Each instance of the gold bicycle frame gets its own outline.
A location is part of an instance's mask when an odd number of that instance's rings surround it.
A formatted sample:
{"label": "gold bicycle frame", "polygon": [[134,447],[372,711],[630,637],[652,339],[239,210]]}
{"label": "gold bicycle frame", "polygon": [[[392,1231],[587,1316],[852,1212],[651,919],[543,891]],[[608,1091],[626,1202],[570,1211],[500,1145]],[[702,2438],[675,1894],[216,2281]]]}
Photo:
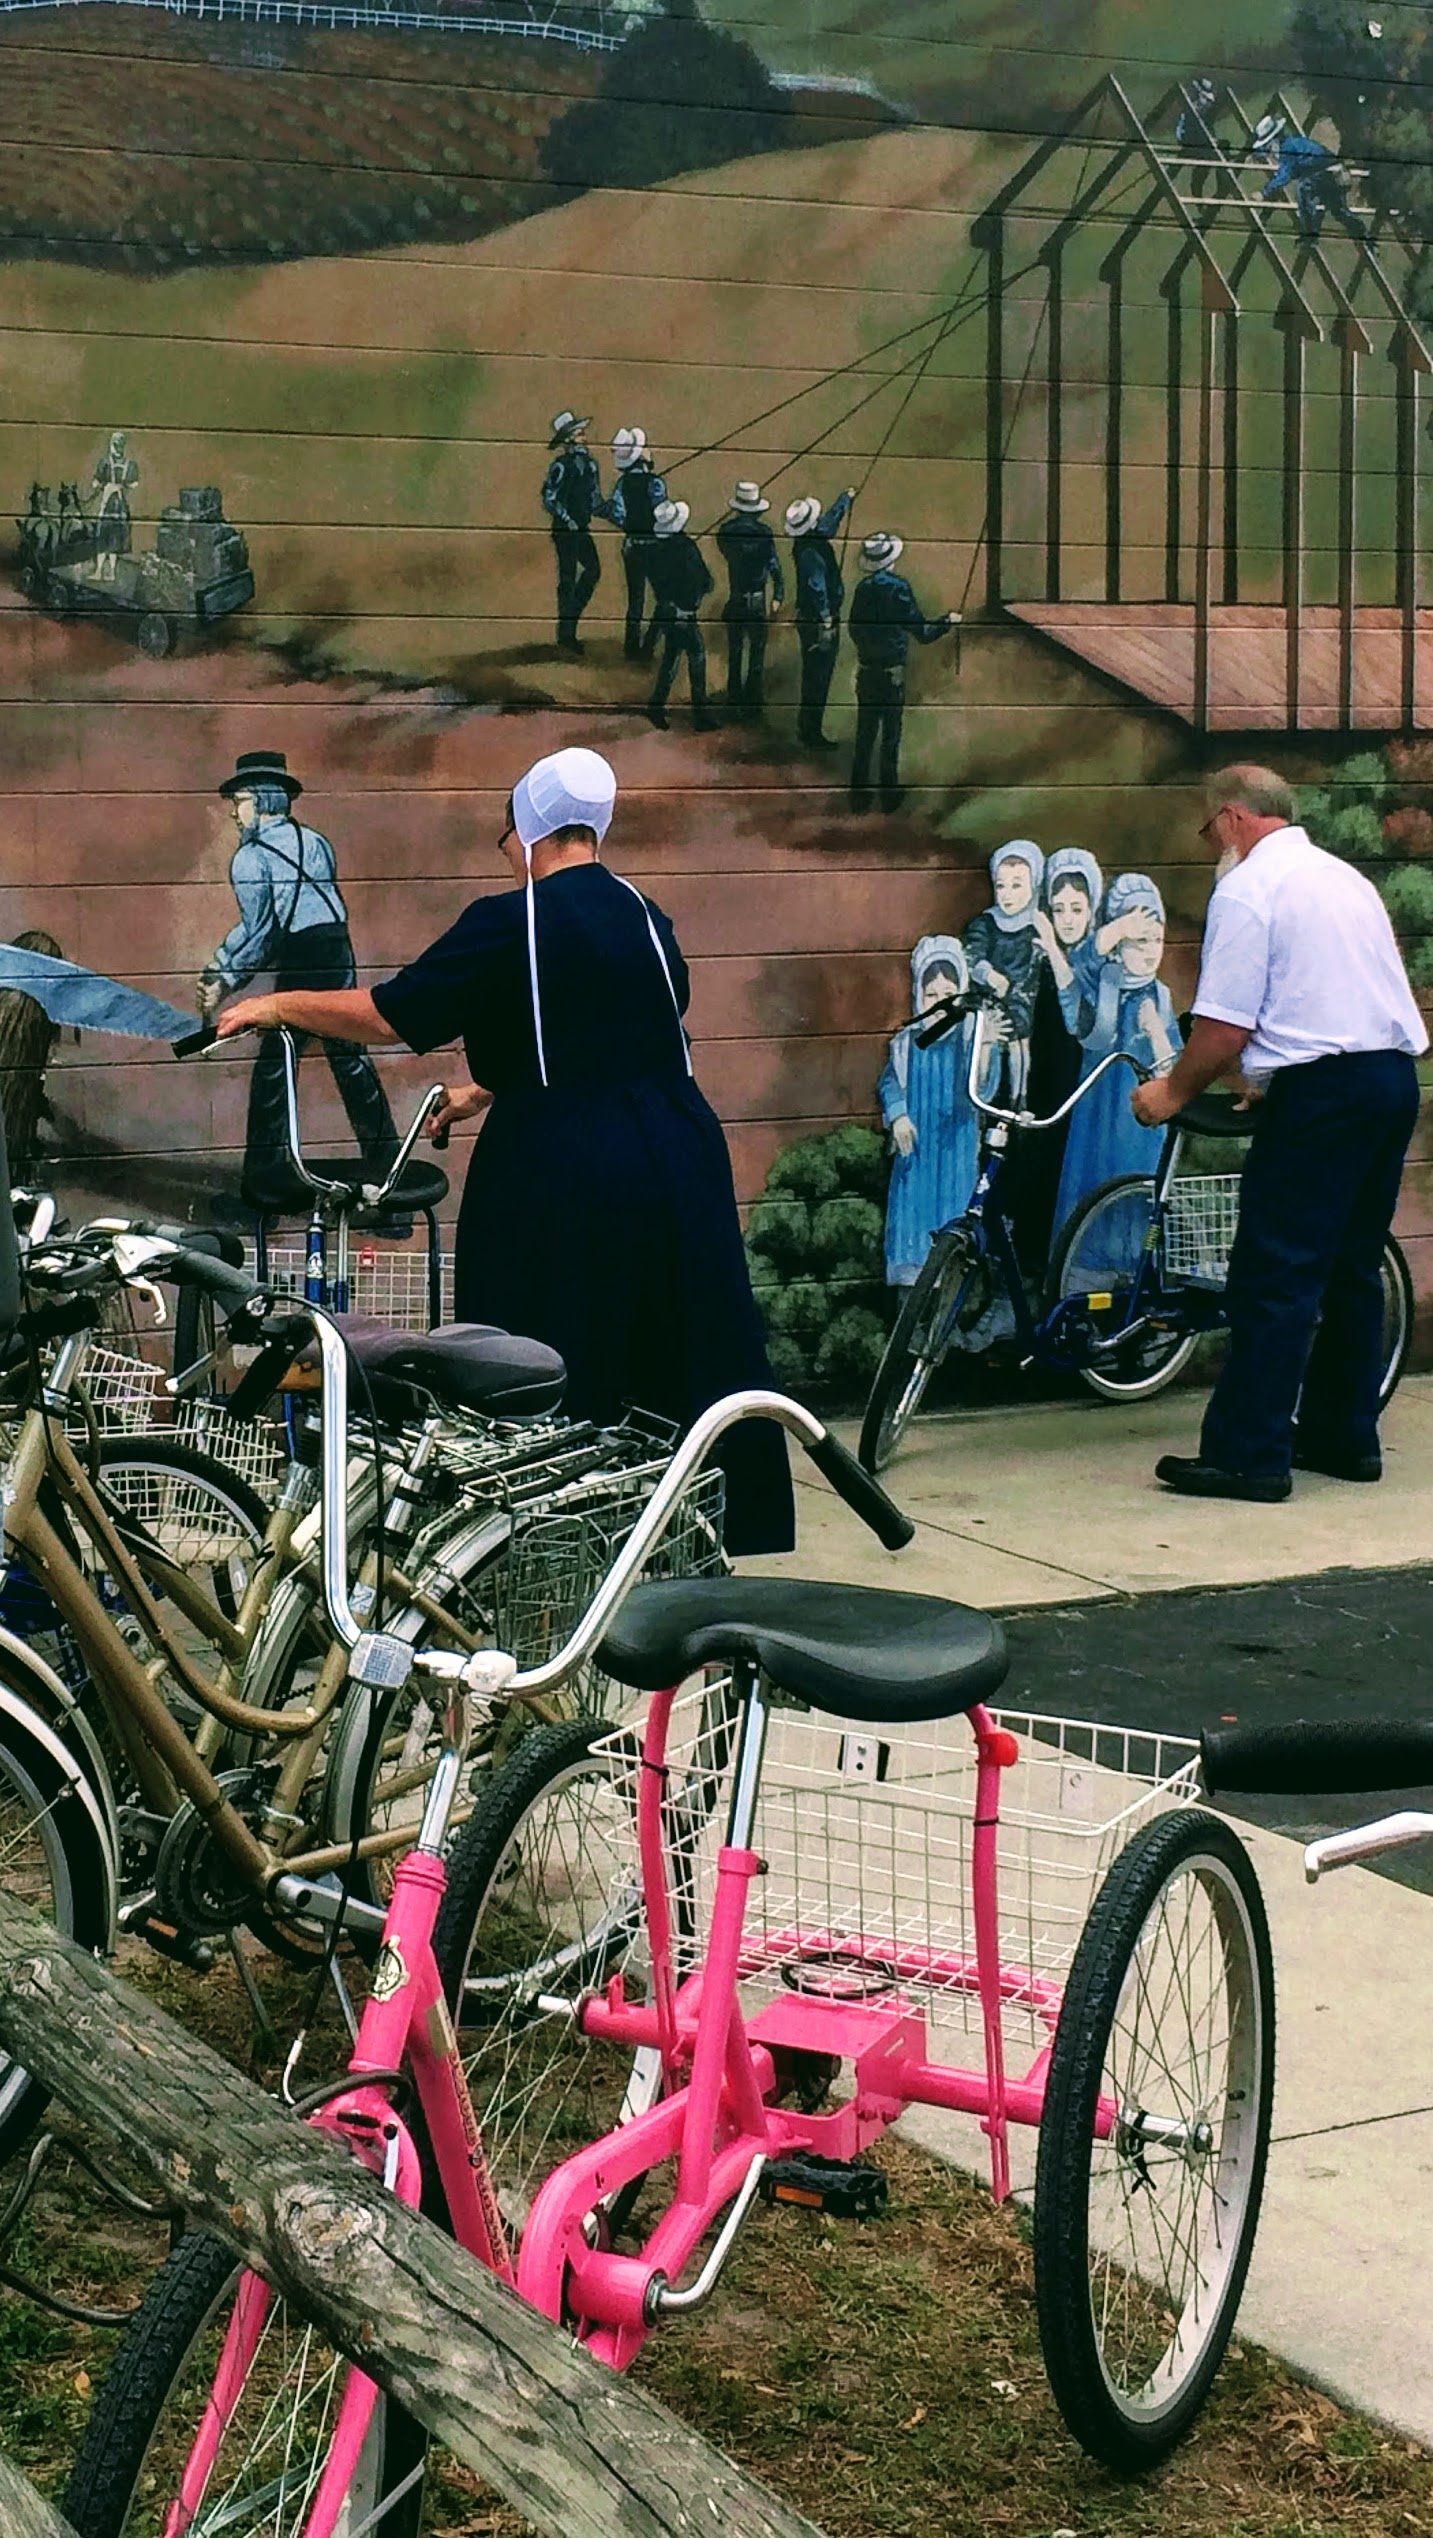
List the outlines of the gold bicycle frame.
{"label": "gold bicycle frame", "polygon": [[[23,1416],[5,1477],[4,1539],[49,1595],[78,1643],[148,1809],[171,1817],[187,1798],[235,1867],[260,1894],[279,1871],[316,1878],[354,1855],[350,1842],[294,1853],[257,1837],[226,1797],[213,1772],[226,1728],[243,1731],[287,1747],[266,1812],[266,1831],[294,1839],[301,1803],[332,1715],[348,1684],[348,1650],[332,1638],[306,1707],[274,1711],[242,1700],[234,1689],[288,1562],[299,1511],[281,1506],[270,1519],[261,1554],[233,1622],[185,1570],[148,1544],[141,1564],[112,1519],[57,1416],[81,1371],[87,1340],[82,1334],[64,1343],[40,1403]],[[156,1654],[148,1663],[132,1649],[42,1502],[48,1490],[98,1553]],[[144,1573],[145,1569],[221,1659],[212,1678],[176,1643]],[[466,1652],[479,1642],[386,1559],[386,1582]],[[169,1710],[157,1679],[169,1671],[205,1714],[192,1737]],[[360,1859],[406,1848],[413,1835],[407,1825],[362,1839]],[[359,1576],[364,1584],[377,1584],[377,1554],[370,1550]]]}

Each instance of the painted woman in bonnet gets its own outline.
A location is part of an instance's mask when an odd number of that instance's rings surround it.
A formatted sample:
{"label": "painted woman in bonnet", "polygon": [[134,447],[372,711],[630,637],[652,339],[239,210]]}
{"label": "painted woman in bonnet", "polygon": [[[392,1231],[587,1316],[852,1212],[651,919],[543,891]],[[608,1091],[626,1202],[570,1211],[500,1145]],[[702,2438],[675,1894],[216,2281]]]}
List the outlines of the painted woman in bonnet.
{"label": "painted woman in bonnet", "polygon": [[978,1156],[977,1120],[967,1093],[972,1018],[966,1015],[929,1048],[918,1046],[916,1024],[944,996],[963,992],[968,983],[965,955],[957,937],[929,934],[916,943],[911,960],[913,1019],[894,1034],[877,1092],[893,1149],[885,1234],[886,1283],[898,1286],[913,1284],[925,1260],[935,1231],[963,1210],[975,1181]]}
{"label": "painted woman in bonnet", "polygon": [[[1145,875],[1125,872],[1109,884],[1094,939],[1095,963],[1069,959],[1070,983],[1060,991],[1067,1025],[1083,1045],[1082,1076],[1088,1076],[1112,1050],[1124,1050],[1149,1071],[1168,1072],[1179,1052],[1181,1040],[1170,992],[1157,975],[1165,945],[1165,909],[1157,886]],[[1153,1172],[1163,1140],[1162,1131],[1142,1128],[1129,1111],[1130,1071],[1113,1067],[1077,1106],[1071,1118],[1056,1208],[1057,1228],[1093,1189],[1121,1174]]]}

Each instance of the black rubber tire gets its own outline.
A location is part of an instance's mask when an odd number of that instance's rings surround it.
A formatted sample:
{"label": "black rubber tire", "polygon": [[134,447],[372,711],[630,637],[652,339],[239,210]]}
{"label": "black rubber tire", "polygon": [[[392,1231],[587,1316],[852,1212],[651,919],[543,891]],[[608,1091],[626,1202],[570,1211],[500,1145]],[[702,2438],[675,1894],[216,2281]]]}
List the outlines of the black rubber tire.
{"label": "black rubber tire", "polygon": [[[228,1498],[252,1538],[256,1557],[261,1552],[270,1512],[256,1488],[217,1458],[178,1439],[150,1438],[142,1434],[103,1437],[99,1442],[98,1465],[101,1482],[119,1468],[148,1465],[174,1476],[183,1477]],[[215,1585],[213,1589],[221,1610],[232,1620],[237,1609],[231,1585]]]}
{"label": "black rubber tire", "polygon": [[[1098,1894],[1076,1950],[1056,2033],[1039,2134],[1034,2216],[1035,2283],[1042,2348],[1052,2389],[1070,2432],[1092,2456],[1121,2475],[1150,2469],[1182,2439],[1207,2399],[1235,2321],[1256,2233],[1271,2119],[1274,2065],[1274,1979],[1268,1926],[1257,1878],[1244,1846],[1226,1823],[1190,1807],[1157,1818],[1117,1857]],[[1090,2200],[1095,2120],[1114,2020],[1138,1942],[1168,1883],[1201,1858],[1211,1862],[1246,1954],[1258,2014],[1247,2052],[1258,2095],[1247,2140],[1238,2129],[1249,2121],[1241,2095],[1231,2091],[1234,2180],[1227,2206],[1241,2193],[1236,2232],[1190,2374],[1165,2405],[1142,2412],[1119,2398],[1101,2357],[1090,2277]],[[1227,2135],[1220,2131],[1221,2189]],[[1141,2154],[1137,2148],[1129,2162],[1138,2174]]]}
{"label": "black rubber tire", "polygon": [[[1081,1365],[1078,1370],[1086,1384],[1102,1399],[1134,1401],[1153,1397],[1173,1382],[1197,1347],[1198,1332],[1172,1333],[1162,1354],[1155,1347],[1154,1360],[1127,1380],[1108,1370],[1116,1361],[1108,1360],[1104,1366]],[[1117,1203],[1138,1194],[1152,1204],[1153,1182],[1147,1175],[1127,1174],[1098,1185],[1073,1212],[1062,1229],[1051,1260],[1048,1293],[1055,1300],[1066,1294],[1072,1253],[1096,1217]]]}
{"label": "black rubber tire", "polygon": [[1385,1407],[1394,1394],[1405,1371],[1412,1343],[1414,1323],[1414,1288],[1406,1258],[1397,1240],[1391,1234],[1385,1243],[1382,1267],[1386,1304],[1394,1307],[1395,1325],[1391,1332],[1385,1327],[1387,1349],[1379,1394],[1379,1408]]}
{"label": "black rubber tire", "polygon": [[[43,1740],[30,1734],[18,1718],[0,1714],[0,1791],[11,1789],[35,1805],[62,1857],[64,1892],[51,1879],[48,1899],[29,1897],[61,1933],[89,1953],[105,1954],[111,1942],[109,1910],[113,1886],[113,1864],[106,1854],[105,1838],[91,1811]],[[50,2094],[7,2055],[0,2055],[0,2164],[9,2159],[32,2134],[43,2114]],[[12,1855],[7,1868],[7,1882],[14,1883],[16,1868]]]}
{"label": "black rubber tire", "polygon": [[[232,2295],[241,2269],[229,2247],[197,2232],[184,2237],[155,2276],[122,2337],[93,2405],[60,2509],[78,2538],[124,2538],[150,2447],[199,2336]],[[390,2405],[385,2420],[385,2472],[395,2484],[416,2464],[427,2437],[413,2419]],[[382,2520],[383,2538],[417,2538],[423,2496],[421,2484]],[[272,2531],[271,2512],[264,2525]]]}
{"label": "black rubber tire", "polygon": [[858,1449],[859,1459],[868,1472],[878,1473],[889,1465],[945,1351],[931,1346],[955,1299],[957,1290],[975,1263],[967,1228],[959,1224],[937,1234],[914,1283],[906,1290],[874,1379],[864,1413]]}

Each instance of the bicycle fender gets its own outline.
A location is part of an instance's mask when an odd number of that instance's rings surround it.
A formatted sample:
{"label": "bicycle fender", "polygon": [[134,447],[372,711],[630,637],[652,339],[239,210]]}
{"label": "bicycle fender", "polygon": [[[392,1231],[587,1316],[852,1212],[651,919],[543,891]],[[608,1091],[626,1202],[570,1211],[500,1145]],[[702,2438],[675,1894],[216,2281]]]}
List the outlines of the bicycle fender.
{"label": "bicycle fender", "polygon": [[[99,1845],[105,1883],[102,1901],[107,1953],[116,1941],[119,1879],[117,1822],[107,1772],[98,1786],[71,1746],[38,1708],[6,1683],[0,1681],[0,1719],[31,1739],[61,1774],[88,1817]],[[50,1670],[34,1659],[35,1678],[46,1698],[49,1692],[42,1679]],[[29,1666],[28,1654],[20,1643],[20,1656]]]}
{"label": "bicycle fender", "polygon": [[35,1649],[5,1626],[0,1625],[0,1692],[5,1688],[5,1676],[11,1672],[23,1678],[14,1688],[25,1707],[39,1712],[81,1763],[91,1781],[104,1818],[117,1848],[117,1809],[107,1762],[97,1734],[73,1690]]}

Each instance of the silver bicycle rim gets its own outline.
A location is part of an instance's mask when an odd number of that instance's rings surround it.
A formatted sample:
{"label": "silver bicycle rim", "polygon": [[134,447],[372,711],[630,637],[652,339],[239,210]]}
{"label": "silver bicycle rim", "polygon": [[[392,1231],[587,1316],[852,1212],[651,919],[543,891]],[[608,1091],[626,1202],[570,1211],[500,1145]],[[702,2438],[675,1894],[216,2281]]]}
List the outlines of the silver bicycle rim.
{"label": "silver bicycle rim", "polygon": [[[0,1743],[0,1891],[29,1903],[62,1933],[74,1928],[74,1894],[67,1856],[54,1817],[54,1802],[49,1802],[13,1752]],[[30,2075],[7,2054],[0,2054],[0,2122],[7,2118],[22,2093],[31,2086]],[[43,1865],[39,1875],[25,1863],[33,1845]]]}
{"label": "silver bicycle rim", "polygon": [[1207,1854],[1182,1864],[1148,1913],[1129,1963],[1106,2048],[1101,2090],[1121,2111],[1115,2133],[1092,2148],[1088,2203],[1090,2304],[1099,2364],[1113,2404],[1128,2420],[1152,2427],[1177,2404],[1220,2324],[1240,2250],[1256,2164],[1263,2057],[1263,2020],[1254,1935],[1245,1900],[1225,1863]]}

